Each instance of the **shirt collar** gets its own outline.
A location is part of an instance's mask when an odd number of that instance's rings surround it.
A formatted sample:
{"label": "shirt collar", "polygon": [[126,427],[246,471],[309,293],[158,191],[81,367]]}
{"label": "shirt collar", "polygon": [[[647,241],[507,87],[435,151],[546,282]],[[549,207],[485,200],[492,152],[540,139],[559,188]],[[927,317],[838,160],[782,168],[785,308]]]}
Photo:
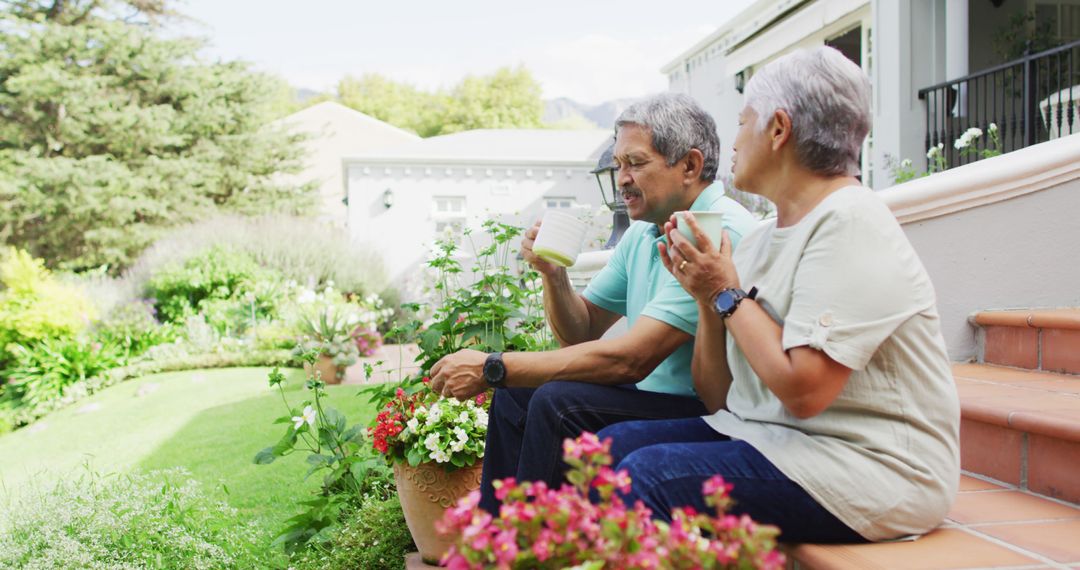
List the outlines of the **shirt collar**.
{"label": "shirt collar", "polygon": [[[691,211],[709,211],[716,200],[724,195],[724,185],[720,182],[714,182],[702,190],[689,209]],[[659,226],[650,223],[646,233],[654,242],[665,238],[661,232]]]}

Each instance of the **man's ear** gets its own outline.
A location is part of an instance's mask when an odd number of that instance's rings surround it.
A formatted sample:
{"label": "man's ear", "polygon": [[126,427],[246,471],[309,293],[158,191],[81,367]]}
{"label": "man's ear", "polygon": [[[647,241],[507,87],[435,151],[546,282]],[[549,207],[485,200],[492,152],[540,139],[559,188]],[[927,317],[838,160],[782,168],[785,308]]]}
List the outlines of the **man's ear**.
{"label": "man's ear", "polygon": [[770,123],[769,132],[772,150],[778,150],[792,137],[792,124],[790,116],[784,109],[777,109]]}
{"label": "man's ear", "polygon": [[702,152],[696,148],[692,148],[685,157],[684,180],[689,183],[699,180],[704,166],[704,157]]}

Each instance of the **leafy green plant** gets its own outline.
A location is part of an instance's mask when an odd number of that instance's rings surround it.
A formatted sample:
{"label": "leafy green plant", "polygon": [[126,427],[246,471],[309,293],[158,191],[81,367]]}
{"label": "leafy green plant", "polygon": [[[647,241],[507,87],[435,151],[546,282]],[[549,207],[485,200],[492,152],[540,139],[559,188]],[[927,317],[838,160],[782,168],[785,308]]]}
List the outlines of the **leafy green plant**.
{"label": "leafy green plant", "polygon": [[327,543],[298,552],[290,561],[290,565],[297,570],[401,570],[406,553],[415,551],[416,547],[408,530],[400,502],[395,494],[385,498],[369,495],[364,497],[356,511],[344,513],[342,526]]}
{"label": "leafy green plant", "polygon": [[97,316],[94,306],[79,289],[56,280],[45,267],[43,261],[32,257],[29,253],[13,248],[8,248],[0,254],[0,282],[5,287],[0,292],[0,365],[7,357],[2,350],[11,343],[28,343],[49,338],[71,337],[84,329]]}
{"label": "leafy green plant", "polygon": [[[381,479],[389,477],[388,469],[382,461],[370,454],[366,445],[364,427],[358,424],[349,426],[346,417],[336,409],[326,405],[325,383],[312,376],[305,382],[312,398],[293,406],[286,399],[284,389],[285,377],[276,367],[269,376],[270,386],[278,389],[288,413],[275,420],[275,424],[287,424],[286,431],[276,444],[259,451],[254,458],[255,464],[265,465],[297,452],[307,453],[306,460],[310,467],[305,478],[320,473],[323,481],[316,497],[300,502],[307,510],[290,519],[273,544],[282,544],[290,554],[308,544],[320,544],[329,542],[338,528],[343,510],[355,505]],[[305,360],[311,364],[319,354],[312,352],[305,355]]]}
{"label": "leafy green plant", "polygon": [[[522,228],[494,221],[486,221],[483,226],[485,237],[491,243],[477,248],[470,232],[466,231],[475,252],[475,263],[471,269],[471,275],[466,276],[456,254],[460,247],[452,240],[437,240],[435,256],[427,263],[435,272],[434,314],[425,321],[417,316],[392,330],[389,334],[416,338],[421,352],[417,360],[425,374],[442,357],[465,348],[489,352],[546,350],[555,347],[555,342],[546,326],[542,310],[542,284],[538,273],[529,267],[519,274],[511,268],[511,261],[516,252],[513,246]],[[422,305],[417,303],[403,305],[415,315],[420,315]],[[392,392],[384,395],[392,398]]]}
{"label": "leafy green plant", "polygon": [[61,481],[51,488],[30,490],[0,510],[0,567],[17,568],[61,569],[74,567],[119,570],[134,568],[250,568],[263,566],[260,551],[262,537],[253,525],[237,524],[237,510],[207,498],[187,471],[176,469],[145,474],[103,475],[88,471],[76,479]]}
{"label": "leafy green plant", "polygon": [[0,373],[9,379],[0,392],[0,406],[15,410],[22,424],[23,416],[38,417],[44,412],[59,406],[64,399],[73,400],[85,396],[85,393],[69,393],[71,387],[84,385],[86,381],[124,363],[123,351],[117,345],[95,341],[84,336],[71,337],[53,337],[30,343],[13,345],[14,363]]}
{"label": "leafy green plant", "polygon": [[228,317],[220,314],[230,309],[213,305],[215,301],[230,301],[242,303],[240,313],[249,308],[253,319],[275,315],[279,289],[272,284],[277,280],[273,274],[264,270],[246,254],[215,246],[181,263],[167,265],[151,278],[147,285],[147,296],[154,298],[159,317],[165,322],[181,322],[186,318],[209,309],[215,313],[216,323],[229,322]]}
{"label": "leafy green plant", "polygon": [[101,342],[116,345],[122,350],[126,358],[130,359],[142,355],[151,347],[175,341],[179,335],[177,327],[170,325],[163,325],[156,320],[153,307],[145,301],[138,301],[118,307],[96,324],[93,330],[93,336]]}

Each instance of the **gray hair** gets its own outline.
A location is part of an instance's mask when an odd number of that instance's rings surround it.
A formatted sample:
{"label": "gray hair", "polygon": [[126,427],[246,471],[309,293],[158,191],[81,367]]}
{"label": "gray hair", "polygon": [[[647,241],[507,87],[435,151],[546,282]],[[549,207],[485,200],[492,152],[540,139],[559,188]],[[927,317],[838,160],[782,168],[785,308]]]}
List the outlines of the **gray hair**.
{"label": "gray hair", "polygon": [[693,98],[683,94],[665,93],[634,103],[621,113],[615,123],[616,130],[628,124],[637,125],[648,129],[651,134],[653,147],[664,157],[668,166],[672,166],[694,148],[698,149],[704,156],[703,166],[700,179],[712,183],[716,178],[719,164],[720,146],[715,121]]}
{"label": "gray hair", "polygon": [[752,76],[745,90],[746,102],[758,115],[758,129],[765,130],[776,110],[785,110],[791,119],[796,155],[804,167],[822,175],[859,175],[859,160],[862,144],[870,129],[870,81],[860,67],[832,47],[822,47],[796,50],[768,64]]}

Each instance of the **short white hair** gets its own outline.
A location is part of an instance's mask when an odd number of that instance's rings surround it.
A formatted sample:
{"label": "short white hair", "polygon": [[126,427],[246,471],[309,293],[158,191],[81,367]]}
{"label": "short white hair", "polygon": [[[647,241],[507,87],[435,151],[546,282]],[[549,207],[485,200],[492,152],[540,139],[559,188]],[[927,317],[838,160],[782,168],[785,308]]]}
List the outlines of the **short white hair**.
{"label": "short white hair", "polygon": [[703,165],[700,180],[712,182],[716,179],[719,166],[720,144],[715,121],[695,100],[686,94],[664,93],[634,103],[621,113],[614,124],[617,130],[630,123],[650,130],[653,147],[664,156],[668,166],[672,166],[695,147],[703,154]]}
{"label": "short white hair", "polygon": [[800,49],[774,60],[753,75],[746,88],[746,102],[758,115],[758,128],[764,130],[777,110],[784,110],[791,118],[796,155],[803,166],[821,175],[858,175],[862,144],[871,127],[870,102],[871,89],[869,79],[859,66],[831,47],[822,46],[814,49]]}

